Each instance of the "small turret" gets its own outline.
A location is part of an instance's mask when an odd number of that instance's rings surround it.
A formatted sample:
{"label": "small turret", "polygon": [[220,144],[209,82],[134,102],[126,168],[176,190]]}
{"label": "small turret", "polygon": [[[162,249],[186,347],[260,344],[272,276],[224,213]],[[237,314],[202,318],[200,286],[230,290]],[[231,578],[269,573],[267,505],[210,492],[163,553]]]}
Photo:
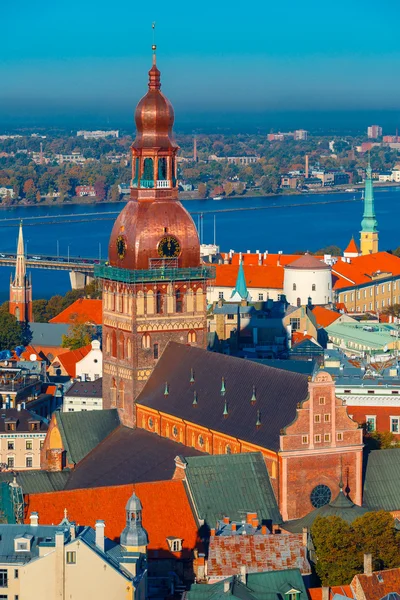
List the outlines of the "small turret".
{"label": "small turret", "polygon": [[148,544],[148,536],[146,531],[142,525],[142,504],[134,492],[126,504],[126,526],[120,536],[120,544],[125,547],[125,549],[131,552],[139,552],[146,553],[146,549]]}

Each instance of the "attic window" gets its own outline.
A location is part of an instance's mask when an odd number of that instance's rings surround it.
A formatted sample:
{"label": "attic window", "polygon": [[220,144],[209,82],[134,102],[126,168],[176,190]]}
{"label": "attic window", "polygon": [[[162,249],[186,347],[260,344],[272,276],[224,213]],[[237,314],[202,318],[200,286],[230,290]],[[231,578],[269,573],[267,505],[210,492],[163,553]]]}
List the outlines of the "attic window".
{"label": "attic window", "polygon": [[168,536],[167,540],[169,547],[172,552],[180,552],[182,549],[182,544],[183,540],[179,538],[169,537]]}
{"label": "attic window", "polygon": [[30,431],[35,431],[39,430],[39,423],[37,422],[31,422],[30,421],[29,426]]}
{"label": "attic window", "polygon": [[8,431],[15,431],[16,427],[16,422],[8,422],[6,425],[7,432]]}
{"label": "attic window", "polygon": [[293,588],[289,590],[285,594],[285,596],[287,600],[299,600],[300,595],[300,591],[296,589]]}

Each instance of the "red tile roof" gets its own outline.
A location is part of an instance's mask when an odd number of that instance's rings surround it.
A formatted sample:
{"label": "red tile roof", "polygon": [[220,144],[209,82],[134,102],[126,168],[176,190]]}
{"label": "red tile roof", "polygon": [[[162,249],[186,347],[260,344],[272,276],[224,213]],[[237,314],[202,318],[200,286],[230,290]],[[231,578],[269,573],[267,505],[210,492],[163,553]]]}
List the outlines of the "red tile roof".
{"label": "red tile roof", "polygon": [[76,377],[76,364],[90,352],[92,348],[91,344],[88,345],[83,347],[76,350],[72,350],[62,354],[56,356],[53,362],[59,362],[63,367],[67,373],[71,377]]}
{"label": "red tile roof", "polygon": [[377,572],[373,572],[371,576],[363,574],[357,575],[352,579],[351,586],[356,592],[357,584],[363,589],[364,597],[370,600],[379,600],[391,592],[399,592],[400,588],[400,568],[396,568],[394,569],[384,570]]}
{"label": "red tile roof", "polygon": [[[343,585],[341,586],[334,586],[329,588],[329,599],[332,600],[335,594],[338,594],[350,598],[355,598],[352,591],[350,585]],[[307,589],[310,600],[322,600],[322,588],[321,587],[317,588],[311,588]]]}
{"label": "red tile roof", "polygon": [[[157,482],[64,491],[25,495],[27,506],[25,522],[29,522],[29,516],[32,511],[39,512],[39,524],[59,524],[63,518],[66,507],[69,519],[81,525],[95,526],[95,520],[100,519],[105,520],[105,535],[111,539],[118,540],[125,525],[125,505],[134,490],[143,506],[143,525],[149,536],[149,554],[161,557],[171,555],[166,537],[172,536],[183,540],[183,556],[189,556],[191,550],[199,545],[198,530],[183,483],[179,480]],[[173,554],[178,557],[181,552]]]}
{"label": "red tile roof", "polygon": [[357,253],[357,255],[360,251],[354,239],[354,237],[353,236],[344,252],[345,253]]}
{"label": "red tile roof", "polygon": [[302,575],[308,574],[312,571],[307,558],[307,550],[302,541],[302,534],[283,534],[215,536],[210,538],[207,574],[211,577],[227,577],[238,573],[244,564],[248,573],[268,571],[275,571],[296,568],[300,569]]}
{"label": "red tile roof", "polygon": [[312,310],[312,312],[315,317],[317,324],[322,327],[327,327],[339,318],[341,314],[335,311],[333,311],[321,306],[315,306]]}
{"label": "red tile roof", "polygon": [[[244,265],[244,271],[246,283],[248,289],[255,288],[260,288],[283,289],[284,268],[280,266],[272,266]],[[216,265],[216,277],[214,287],[228,287],[235,288],[238,272],[238,265],[230,264],[228,265]]]}
{"label": "red tile roof", "polygon": [[98,299],[92,299],[80,298],[48,322],[53,323],[64,323],[68,324],[76,321],[82,323],[89,322],[98,325],[102,325],[102,300]]}
{"label": "red tile roof", "polygon": [[40,356],[40,352],[36,350],[37,349],[32,346],[28,345],[27,347],[26,345],[24,352],[20,355],[19,359],[16,354],[15,357],[17,360],[21,360],[28,361],[32,359],[30,358],[32,355],[36,355],[36,359],[34,360],[41,361],[44,359]]}
{"label": "red tile roof", "polygon": [[351,258],[349,263],[338,259],[336,264],[332,267],[332,273],[338,277],[337,281],[334,284],[334,289],[339,289],[373,282],[372,275],[387,273],[394,276],[400,276],[400,258],[392,254],[385,252],[378,252],[378,253]]}
{"label": "red tile roof", "polygon": [[294,331],[292,334],[292,343],[295,344],[299,343],[305,340],[306,339],[312,339],[314,338],[310,335],[308,334],[304,334],[302,331]]}
{"label": "red tile roof", "polygon": [[[303,255],[298,255],[272,254],[268,253],[264,259],[264,253],[261,253],[262,266],[284,266],[294,261]],[[259,254],[255,253],[242,253],[242,262],[244,266],[249,265],[258,265],[259,258]],[[238,253],[234,253],[231,260],[231,264],[238,266],[239,262],[240,254]]]}

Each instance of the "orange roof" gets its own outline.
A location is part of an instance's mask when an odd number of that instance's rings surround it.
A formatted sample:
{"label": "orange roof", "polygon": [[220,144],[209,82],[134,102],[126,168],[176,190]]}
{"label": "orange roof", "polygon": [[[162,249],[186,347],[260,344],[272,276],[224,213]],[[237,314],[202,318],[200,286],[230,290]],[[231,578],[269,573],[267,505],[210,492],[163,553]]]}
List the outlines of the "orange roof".
{"label": "orange roof", "polygon": [[[261,254],[262,266],[284,266],[294,261],[303,255],[297,255],[273,254],[267,253],[264,259],[264,253],[260,253]],[[249,265],[258,265],[259,257],[258,253],[242,253],[242,262],[244,266]],[[231,265],[239,265],[240,253],[233,253],[231,260]],[[223,258],[226,253],[222,253]]]}
{"label": "orange roof", "polygon": [[54,358],[54,362],[59,362],[64,368],[70,377],[76,377],[76,364],[90,352],[92,348],[91,344],[78,349],[69,351],[60,355],[58,355]]}
{"label": "orange roof", "polygon": [[392,592],[400,590],[400,568],[394,568],[371,573],[373,575],[359,574],[353,578],[352,584],[354,583],[353,588],[357,585],[354,581],[358,579],[358,581],[362,589],[363,596],[369,600],[379,600]]}
{"label": "orange roof", "polygon": [[321,306],[316,306],[311,310],[316,319],[318,325],[322,327],[326,327],[328,326],[338,319],[341,315],[340,313],[327,309]]}
{"label": "orange roof", "polygon": [[39,524],[59,524],[63,518],[65,507],[68,512],[68,518],[78,524],[94,527],[97,519],[105,520],[105,535],[111,539],[118,539],[125,525],[125,505],[134,490],[143,505],[143,525],[149,536],[149,551],[158,551],[158,557],[170,552],[166,537],[171,536],[183,539],[184,554],[188,555],[190,551],[198,545],[198,530],[182,480],[164,481],[116,486],[42,493],[26,495],[27,510],[25,522],[29,522],[29,516],[32,511],[39,512]]}
{"label": "orange roof", "polygon": [[81,323],[88,322],[98,325],[102,325],[102,300],[98,299],[92,299],[80,298],[49,321],[51,323],[64,323],[68,324],[76,321]]}
{"label": "orange roof", "polygon": [[[282,266],[272,266],[244,265],[244,271],[246,283],[248,289],[255,288],[264,288],[283,289],[284,270]],[[239,265],[216,265],[216,277],[214,287],[226,287],[235,288]]]}
{"label": "orange roof", "polygon": [[[350,585],[343,585],[341,586],[334,586],[329,588],[329,599],[332,600],[335,594],[338,594],[350,598],[354,598],[354,596]],[[317,588],[308,588],[308,593],[310,600],[322,600],[322,588],[321,587]]]}
{"label": "orange roof", "polygon": [[36,355],[36,359],[34,360],[41,361],[44,359],[40,356],[39,350],[38,352],[33,346],[27,345],[29,346],[26,346],[24,351],[21,354],[19,358],[15,355],[16,360],[20,360],[29,361],[31,356],[32,355]]}
{"label": "orange roof", "polygon": [[357,255],[360,251],[354,239],[354,237],[352,237],[347,247],[344,252],[344,254],[347,253],[357,253]]}
{"label": "orange roof", "polygon": [[303,332],[299,331],[294,331],[292,334],[292,343],[295,344],[300,343],[300,342],[305,340],[306,339],[310,339],[310,340],[314,339],[313,336],[312,336],[308,334],[304,334]]}
{"label": "orange roof", "polygon": [[337,275],[338,277],[334,284],[334,289],[338,289],[375,282],[372,278],[373,275],[387,273],[394,276],[400,276],[400,258],[392,254],[385,252],[378,252],[378,253],[360,256],[349,259],[350,262],[339,260],[333,265],[332,270],[333,275]]}

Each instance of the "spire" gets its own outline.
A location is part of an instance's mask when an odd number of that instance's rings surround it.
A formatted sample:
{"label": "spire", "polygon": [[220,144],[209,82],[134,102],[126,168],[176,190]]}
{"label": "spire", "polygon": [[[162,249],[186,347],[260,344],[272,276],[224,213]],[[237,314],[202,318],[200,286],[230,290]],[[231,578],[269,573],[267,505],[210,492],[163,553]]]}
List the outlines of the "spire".
{"label": "spire", "polygon": [[256,388],[254,384],[253,386],[252,395],[251,400],[251,402],[253,405],[256,401]]}
{"label": "spire", "polygon": [[232,301],[251,300],[251,298],[248,292],[245,277],[242,261],[239,265],[239,266],[235,289],[233,291],[230,300]]}
{"label": "spire", "polygon": [[368,165],[366,171],[365,187],[364,208],[364,212],[362,222],[361,224],[362,228],[362,232],[377,232],[377,227],[378,225],[375,214],[374,201],[374,196],[372,178],[372,172],[370,158],[370,154],[368,160]]}
{"label": "spire", "polygon": [[149,90],[159,90],[161,87],[160,76],[160,72],[156,65],[156,51],[157,47],[155,43],[155,22],[152,23],[153,36],[152,53],[153,51],[152,62],[152,67],[149,72],[149,85],[148,83]]}
{"label": "spire", "polygon": [[223,415],[225,419],[228,415],[228,404],[226,399],[225,397],[224,406]]}
{"label": "spire", "polygon": [[146,531],[142,525],[142,504],[134,492],[129,499],[125,508],[126,516],[126,526],[122,532],[120,538],[120,544],[130,551],[140,551],[145,552],[148,544],[148,536]]}
{"label": "spire", "polygon": [[23,235],[22,224],[22,219],[19,228],[19,232],[17,249],[16,270],[15,275],[14,286],[19,287],[25,287],[26,271],[26,261],[25,256]]}

